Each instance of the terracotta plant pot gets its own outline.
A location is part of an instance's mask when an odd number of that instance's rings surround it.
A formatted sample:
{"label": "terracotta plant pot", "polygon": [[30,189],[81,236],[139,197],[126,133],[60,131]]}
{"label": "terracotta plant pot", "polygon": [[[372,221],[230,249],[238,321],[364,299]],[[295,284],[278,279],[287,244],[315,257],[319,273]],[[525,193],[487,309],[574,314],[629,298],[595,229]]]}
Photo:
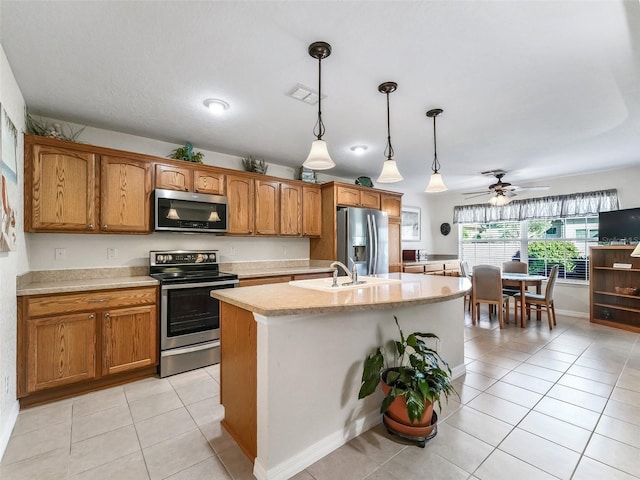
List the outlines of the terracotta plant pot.
{"label": "terracotta plant pot", "polygon": [[[433,404],[429,402],[429,403],[425,405],[425,409],[421,419],[413,423],[410,421],[407,410],[406,401],[404,397],[398,397],[392,402],[387,411],[386,415],[397,422],[412,427],[426,427],[431,426],[433,413]],[[385,382],[386,375],[387,371],[384,371],[381,376],[381,387],[385,397],[391,389]]]}

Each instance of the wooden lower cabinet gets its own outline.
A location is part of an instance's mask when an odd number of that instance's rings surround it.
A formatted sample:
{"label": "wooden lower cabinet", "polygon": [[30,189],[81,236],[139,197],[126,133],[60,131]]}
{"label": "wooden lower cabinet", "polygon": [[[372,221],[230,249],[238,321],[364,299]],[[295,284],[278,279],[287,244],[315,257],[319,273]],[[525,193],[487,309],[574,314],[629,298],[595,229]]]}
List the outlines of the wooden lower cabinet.
{"label": "wooden lower cabinet", "polygon": [[155,373],[158,361],[157,303],[158,295],[157,286],[75,293],[18,297],[18,342],[17,391],[23,405],[39,403],[91,390],[137,377]]}
{"label": "wooden lower cabinet", "polygon": [[103,347],[103,374],[107,375],[157,364],[157,322],[156,307],[152,305],[123,309],[118,309],[104,312],[102,321],[103,329],[102,333]]}
{"label": "wooden lower cabinet", "polygon": [[32,392],[82,381],[90,380],[96,377],[95,359],[96,343],[96,318],[95,313],[81,313],[83,314],[53,316],[27,321],[27,360],[26,371],[28,392]]}

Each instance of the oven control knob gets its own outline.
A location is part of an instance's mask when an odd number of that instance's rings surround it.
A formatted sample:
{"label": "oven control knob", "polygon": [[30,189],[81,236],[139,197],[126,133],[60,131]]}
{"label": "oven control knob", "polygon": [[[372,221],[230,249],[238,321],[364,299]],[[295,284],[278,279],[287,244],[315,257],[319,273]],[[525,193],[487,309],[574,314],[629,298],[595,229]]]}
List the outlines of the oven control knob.
{"label": "oven control knob", "polygon": [[169,255],[165,256],[165,261],[171,261],[173,259],[172,255]]}
{"label": "oven control knob", "polygon": [[157,255],[156,258],[156,262],[158,263],[162,263],[164,260],[164,256],[162,255]]}
{"label": "oven control knob", "polygon": [[210,257],[206,254],[202,254],[202,259],[205,263],[209,258]]}

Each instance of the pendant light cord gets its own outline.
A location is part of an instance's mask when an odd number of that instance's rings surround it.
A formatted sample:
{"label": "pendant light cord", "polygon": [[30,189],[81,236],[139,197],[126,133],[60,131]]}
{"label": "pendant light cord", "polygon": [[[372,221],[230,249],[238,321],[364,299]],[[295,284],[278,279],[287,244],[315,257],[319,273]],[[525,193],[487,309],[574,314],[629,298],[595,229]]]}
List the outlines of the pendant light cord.
{"label": "pendant light cord", "polygon": [[434,114],[433,120],[434,142],[434,160],[432,166],[433,173],[437,173],[441,166],[438,160],[437,155],[437,151],[436,130],[436,117]]}
{"label": "pendant light cord", "polygon": [[313,131],[317,138],[317,140],[321,140],[325,132],[325,127],[321,115],[321,97],[322,99],[321,90],[321,63],[322,57],[318,58],[319,65],[318,72],[319,70],[318,83],[318,87],[319,85],[318,92],[318,118]]}
{"label": "pendant light cord", "polygon": [[387,122],[388,134],[387,145],[384,152],[387,157],[387,160],[392,160],[393,154],[394,156],[394,151],[391,143],[390,126],[390,109],[389,96],[389,92],[386,93],[387,101]]}

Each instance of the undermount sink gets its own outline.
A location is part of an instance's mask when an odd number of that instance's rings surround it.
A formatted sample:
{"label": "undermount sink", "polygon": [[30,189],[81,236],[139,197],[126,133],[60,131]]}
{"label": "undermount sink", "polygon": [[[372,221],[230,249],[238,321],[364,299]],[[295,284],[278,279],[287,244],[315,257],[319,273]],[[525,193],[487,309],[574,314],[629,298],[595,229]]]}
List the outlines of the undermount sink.
{"label": "undermount sink", "polygon": [[347,277],[338,277],[338,287],[332,287],[333,282],[333,278],[322,278],[303,280],[296,280],[288,282],[290,285],[305,288],[324,291],[333,292],[378,286],[398,283],[402,280],[368,276],[360,276],[357,284],[350,284],[351,279]]}

